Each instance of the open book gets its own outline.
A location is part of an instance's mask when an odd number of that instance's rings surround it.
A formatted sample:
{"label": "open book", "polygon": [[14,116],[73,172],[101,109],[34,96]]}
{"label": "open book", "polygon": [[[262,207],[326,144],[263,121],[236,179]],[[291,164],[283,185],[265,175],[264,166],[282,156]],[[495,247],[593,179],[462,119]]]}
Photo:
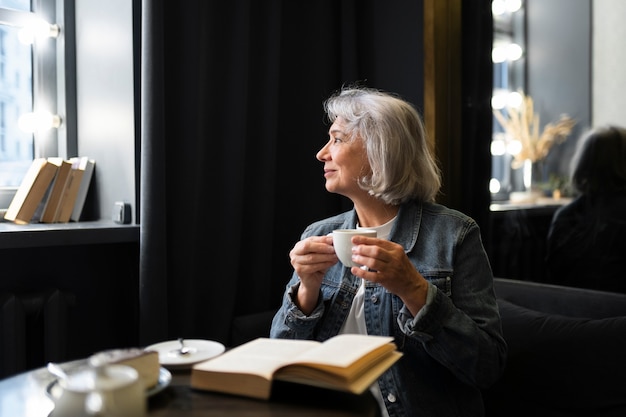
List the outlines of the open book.
{"label": "open book", "polygon": [[360,394],[370,387],[377,379],[403,355],[397,351],[392,337],[375,336],[352,334],[342,334],[321,342],[304,340],[259,338],[239,346],[215,358],[194,365],[191,374],[191,384],[193,388],[269,400],[273,380],[287,381]]}

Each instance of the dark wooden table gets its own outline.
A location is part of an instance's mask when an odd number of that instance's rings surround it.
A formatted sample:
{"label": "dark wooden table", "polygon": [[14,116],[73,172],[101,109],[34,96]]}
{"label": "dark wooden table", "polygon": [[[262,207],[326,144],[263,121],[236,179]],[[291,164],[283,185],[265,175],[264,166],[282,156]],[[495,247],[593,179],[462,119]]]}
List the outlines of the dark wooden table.
{"label": "dark wooden table", "polygon": [[[356,395],[286,383],[275,383],[271,401],[265,401],[194,390],[189,385],[190,371],[172,371],[172,382],[164,389],[148,399],[148,416],[173,417],[211,416],[220,417],[236,416],[289,417],[356,417],[379,416],[380,412],[376,401],[369,391],[361,395]],[[0,381],[0,416],[20,417],[53,416],[54,403],[46,393],[47,387],[56,380],[46,369],[42,368],[16,375]]]}

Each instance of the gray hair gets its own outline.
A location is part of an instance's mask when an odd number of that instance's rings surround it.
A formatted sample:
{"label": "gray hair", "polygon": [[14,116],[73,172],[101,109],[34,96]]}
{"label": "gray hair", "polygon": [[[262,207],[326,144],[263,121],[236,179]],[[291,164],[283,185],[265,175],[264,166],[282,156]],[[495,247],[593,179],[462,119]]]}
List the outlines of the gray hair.
{"label": "gray hair", "polygon": [[345,88],[334,94],[324,102],[324,108],[329,120],[333,123],[339,116],[346,122],[347,132],[353,140],[359,137],[363,140],[372,172],[359,179],[359,185],[370,194],[390,204],[396,205],[414,199],[433,202],[441,187],[441,173],[428,146],[426,132],[421,116],[412,104],[393,95],[370,88],[358,87],[356,88]]}

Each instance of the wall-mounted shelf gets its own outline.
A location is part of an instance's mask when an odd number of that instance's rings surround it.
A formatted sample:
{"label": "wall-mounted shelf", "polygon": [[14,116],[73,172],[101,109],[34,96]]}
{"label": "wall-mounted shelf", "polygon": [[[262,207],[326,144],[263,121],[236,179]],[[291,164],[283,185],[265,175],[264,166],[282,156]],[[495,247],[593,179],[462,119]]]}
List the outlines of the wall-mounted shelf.
{"label": "wall-mounted shelf", "polygon": [[0,249],[59,246],[131,242],[139,242],[139,225],[134,224],[126,225],[118,224],[110,220],[76,222],[57,224],[35,224],[19,225],[8,222],[0,222]]}

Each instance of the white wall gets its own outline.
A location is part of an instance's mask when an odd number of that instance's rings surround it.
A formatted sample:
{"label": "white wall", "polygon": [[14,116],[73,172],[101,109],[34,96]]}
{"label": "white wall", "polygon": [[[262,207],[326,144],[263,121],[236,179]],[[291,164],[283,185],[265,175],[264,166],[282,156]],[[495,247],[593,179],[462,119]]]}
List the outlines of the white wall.
{"label": "white wall", "polygon": [[600,126],[608,124],[617,124],[626,127],[626,0],[594,0],[592,4],[593,9],[593,48],[592,53],[593,57],[592,76],[592,126]]}
{"label": "white wall", "polygon": [[75,5],[76,19],[77,111],[78,153],[82,156],[88,156],[96,160],[96,171],[95,177],[100,218],[106,219],[110,218],[115,201],[125,201],[133,204],[133,223],[135,207],[135,152],[133,82],[133,33],[132,0],[76,0]]}

